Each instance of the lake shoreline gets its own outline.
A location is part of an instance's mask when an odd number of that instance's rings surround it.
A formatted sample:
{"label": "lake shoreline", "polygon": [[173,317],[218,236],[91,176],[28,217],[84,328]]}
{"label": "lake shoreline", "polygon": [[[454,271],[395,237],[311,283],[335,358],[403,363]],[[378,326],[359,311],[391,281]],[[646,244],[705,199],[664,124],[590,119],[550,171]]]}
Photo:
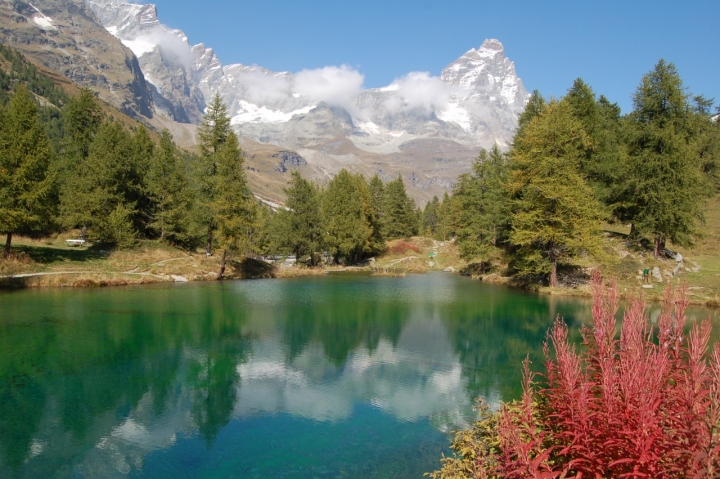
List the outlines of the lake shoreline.
{"label": "lake shoreline", "polygon": [[[177,275],[160,275],[149,273],[134,273],[126,272],[114,273],[87,271],[68,271],[66,272],[42,272],[0,276],[0,291],[42,288],[98,288],[124,286],[156,285],[166,283],[211,282],[217,281],[215,272],[188,278]],[[387,274],[367,266],[335,266],[318,268],[274,267],[274,275],[260,275],[256,277],[244,277],[231,273],[226,275],[221,281],[238,281],[258,279],[285,279],[346,273],[352,274],[363,273],[380,277],[404,276],[407,272]],[[520,287],[510,284],[512,278],[495,275],[489,275],[485,277],[471,277],[476,281],[504,286],[510,289],[535,293],[545,296],[591,298],[592,294],[589,283],[573,288],[553,288],[544,286],[535,288]],[[618,284],[620,299],[627,300],[640,293],[647,301],[662,302],[667,283],[655,284],[652,290],[630,285]],[[688,299],[691,305],[720,309],[720,305],[713,299],[698,298],[695,292],[691,292]],[[425,274],[430,272],[463,275],[461,273],[437,270],[408,271],[409,274]]]}

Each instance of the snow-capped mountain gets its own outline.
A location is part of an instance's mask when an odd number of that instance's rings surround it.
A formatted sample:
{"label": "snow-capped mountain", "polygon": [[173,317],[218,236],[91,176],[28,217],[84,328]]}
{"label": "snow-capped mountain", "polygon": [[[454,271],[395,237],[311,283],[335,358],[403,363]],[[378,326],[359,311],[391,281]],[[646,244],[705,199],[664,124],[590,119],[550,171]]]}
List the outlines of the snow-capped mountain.
{"label": "snow-capped mountain", "polygon": [[[128,3],[123,0],[86,0],[106,28],[136,54],[146,79],[154,87],[153,98],[159,110],[177,121],[197,123],[207,102],[216,93],[222,95],[232,117],[233,126],[243,135],[258,141],[298,148],[340,135],[349,138],[359,149],[379,153],[397,152],[400,145],[413,139],[434,137],[452,140],[464,145],[489,146],[496,142],[503,144],[509,141],[528,95],[510,60],[505,57],[502,44],[496,40],[486,40],[479,49],[472,49],[446,67],[438,78],[425,73],[411,73],[383,88],[362,90],[362,74],[347,67],[333,67],[296,73],[274,72],[258,66],[232,65],[223,66],[213,51],[202,44],[192,46],[183,32],[160,24],[155,6]],[[334,121],[328,121],[327,115],[334,116]]]}
{"label": "snow-capped mountain", "polygon": [[478,49],[472,49],[450,64],[437,77],[425,72],[412,72],[382,88],[364,89],[362,73],[346,66],[332,67],[296,72],[274,72],[259,66],[223,65],[212,49],[203,44],[191,45],[183,31],[166,27],[160,22],[155,5],[129,3],[125,0],[84,0],[107,30],[135,53],[151,91],[156,111],[178,122],[198,125],[206,106],[216,93],[221,95],[232,118],[232,126],[245,142],[244,147],[252,155],[252,149],[264,144],[294,151],[301,159],[303,175],[322,182],[344,168],[370,175],[376,173],[386,180],[403,174],[412,195],[422,202],[451,189],[458,175],[467,172],[480,148],[507,144],[511,139],[528,95],[501,43],[493,39],[485,40]]}

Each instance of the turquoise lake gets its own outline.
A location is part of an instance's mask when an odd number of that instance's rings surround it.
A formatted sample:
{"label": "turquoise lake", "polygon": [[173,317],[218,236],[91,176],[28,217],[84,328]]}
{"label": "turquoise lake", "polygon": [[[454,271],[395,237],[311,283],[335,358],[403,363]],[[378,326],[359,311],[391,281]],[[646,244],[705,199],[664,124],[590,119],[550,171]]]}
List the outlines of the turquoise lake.
{"label": "turquoise lake", "polygon": [[[337,274],[297,279],[178,284],[104,289],[36,290],[0,293],[0,478],[417,478],[439,467],[440,454],[448,452],[450,431],[466,426],[474,419],[473,400],[480,395],[493,404],[519,397],[522,361],[528,353],[538,369],[546,330],[558,314],[565,318],[576,341],[579,327],[590,319],[588,300],[533,295],[448,274],[431,274],[392,278]],[[688,311],[692,318],[712,315],[717,325],[719,313],[698,308]]]}

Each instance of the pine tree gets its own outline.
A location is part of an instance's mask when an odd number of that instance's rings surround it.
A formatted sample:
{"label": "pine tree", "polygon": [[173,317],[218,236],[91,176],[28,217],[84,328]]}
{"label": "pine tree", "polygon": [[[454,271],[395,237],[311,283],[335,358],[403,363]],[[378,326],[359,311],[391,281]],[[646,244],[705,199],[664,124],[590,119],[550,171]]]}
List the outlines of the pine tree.
{"label": "pine tree", "polygon": [[52,156],[50,145],[38,120],[38,108],[30,92],[24,86],[18,86],[6,110],[0,113],[0,232],[6,235],[4,255],[7,259],[10,252],[13,233],[40,231],[48,227],[54,210],[55,176],[49,173]]}
{"label": "pine tree", "polygon": [[322,251],[324,234],[321,214],[319,189],[313,184],[300,176],[299,172],[293,171],[289,185],[285,190],[287,197],[285,208],[277,212],[282,227],[279,246],[287,248],[295,254],[298,264],[304,256],[309,256],[311,265],[316,266],[320,259],[317,253]]}
{"label": "pine tree", "polygon": [[88,88],[83,88],[78,96],[71,99],[65,106],[62,111],[67,142],[66,148],[69,155],[74,158],[84,158],[88,155],[90,146],[94,137],[104,120],[104,115],[93,91]]}
{"label": "pine tree", "polygon": [[603,96],[596,100],[595,92],[581,79],[577,78],[564,100],[569,103],[575,117],[580,121],[590,140],[580,164],[580,169],[595,192],[597,198],[612,209],[617,201],[618,193],[618,185],[624,177],[624,159],[626,154],[622,134],[622,125],[619,105],[611,103]]}
{"label": "pine tree", "polygon": [[322,202],[323,220],[326,232],[325,242],[336,263],[342,258],[351,263],[355,263],[367,255],[376,253],[382,249],[381,235],[379,225],[373,211],[370,190],[366,182],[361,175],[353,175],[343,168],[329,183],[327,189],[322,196]]}
{"label": "pine tree", "polygon": [[[460,228],[462,223],[461,219],[462,213],[461,203],[459,197],[454,194],[451,196],[446,192],[445,192],[439,208],[439,223],[440,227],[439,234],[441,240],[445,241],[456,236],[457,233]],[[460,180],[456,188],[460,187]]]}
{"label": "pine tree", "polygon": [[507,181],[507,159],[496,144],[489,153],[483,150],[473,164],[473,175],[463,175],[458,184],[455,195],[460,202],[462,212],[458,232],[458,243],[460,248],[461,256],[466,259],[479,259],[483,270],[490,259],[498,253],[498,240],[501,233],[507,225],[509,213],[507,206],[508,200],[505,185]]}
{"label": "pine tree", "polygon": [[541,115],[547,107],[547,103],[538,90],[534,90],[530,96],[523,112],[518,119],[518,128],[515,136],[521,136],[525,128],[531,121],[533,119]]}
{"label": "pine tree", "polygon": [[159,143],[155,149],[148,166],[148,170],[145,182],[146,193],[151,202],[149,227],[160,239],[175,244],[186,243],[190,238],[190,214],[192,196],[184,164],[179,156],[171,134],[166,128],[161,134]]}
{"label": "pine tree", "polygon": [[148,225],[151,220],[151,201],[147,193],[147,189],[145,185],[146,179],[148,174],[149,166],[153,160],[155,145],[147,130],[143,125],[139,125],[132,135],[129,155],[130,155],[128,179],[134,188],[126,194],[128,201],[134,203],[136,212],[133,218],[133,223],[136,230],[148,234]]}
{"label": "pine tree", "polygon": [[85,237],[86,231],[91,228],[94,239],[124,247],[131,246],[135,240],[137,232],[132,222],[136,214],[135,198],[141,186],[137,184],[137,177],[132,156],[131,137],[119,122],[106,122],[100,127],[90,146],[87,157],[74,164],[71,172],[62,184],[60,206],[62,222],[67,227],[81,227],[81,237]]}
{"label": "pine tree", "polygon": [[371,179],[369,183],[369,190],[371,198],[371,206],[380,229],[381,234],[384,239],[385,233],[385,186],[383,182],[376,173]]}
{"label": "pine tree", "polygon": [[702,171],[702,162],[693,143],[695,132],[689,101],[680,77],[674,65],[661,60],[653,70],[644,76],[633,98],[634,109],[631,113],[628,174],[624,194],[623,219],[632,222],[634,235],[652,240],[654,247],[654,254],[656,258],[668,239],[679,245],[689,245],[698,234],[697,223],[703,219],[702,208],[709,191],[706,178]]}
{"label": "pine tree", "polygon": [[214,185],[213,200],[210,207],[214,215],[212,223],[217,225],[217,238],[219,246],[223,251],[220,268],[217,279],[222,279],[225,271],[228,253],[232,254],[236,253],[247,254],[253,251],[257,225],[257,205],[252,194],[247,185],[244,169],[244,158],[235,133],[230,131],[224,142],[220,144],[213,156],[215,160],[216,172],[214,179]]}
{"label": "pine tree", "polygon": [[440,201],[436,195],[426,205],[422,217],[422,234],[432,237],[435,237],[439,229],[439,215]]}
{"label": "pine tree", "polygon": [[[382,212],[379,203],[380,198],[377,193],[377,189],[371,190],[370,186],[363,176],[358,173],[355,177],[362,203],[362,209],[365,220],[370,227],[370,236],[366,241],[363,250],[363,255],[373,255],[381,253],[385,248],[385,228],[381,216]],[[415,224],[419,224],[417,220]]]}
{"label": "pine tree", "polygon": [[397,179],[390,182],[386,185],[385,194],[385,213],[386,217],[385,232],[388,239],[400,238],[412,236],[418,234],[418,222],[415,210],[416,209],[414,201],[408,196],[404,186],[402,176],[399,174]]}
{"label": "pine tree", "polygon": [[200,160],[196,173],[199,183],[199,193],[196,204],[198,220],[206,225],[207,230],[206,253],[209,257],[212,253],[213,232],[217,227],[216,221],[217,213],[213,208],[217,201],[218,187],[218,155],[231,134],[229,113],[219,94],[216,94],[203,117],[198,130],[198,145],[201,153]]}
{"label": "pine tree", "polygon": [[602,217],[601,207],[580,171],[580,165],[589,143],[589,139],[581,124],[574,116],[569,104],[565,101],[550,103],[545,111],[528,123],[522,136],[516,138],[510,154],[508,192],[512,197],[511,231],[508,239],[516,249],[516,266],[520,276],[529,277],[548,273],[550,286],[558,286],[557,271],[558,263],[566,261],[584,250],[593,253],[599,253],[599,228]]}
{"label": "pine tree", "polygon": [[[720,122],[717,121],[717,117],[711,113],[712,101],[708,100],[701,96],[695,96],[694,101],[695,105],[693,117],[693,129],[695,132],[693,144],[701,163],[703,172],[706,176],[709,183],[708,185],[710,189],[709,194],[715,194],[720,191]],[[720,114],[720,106],[716,112]]]}

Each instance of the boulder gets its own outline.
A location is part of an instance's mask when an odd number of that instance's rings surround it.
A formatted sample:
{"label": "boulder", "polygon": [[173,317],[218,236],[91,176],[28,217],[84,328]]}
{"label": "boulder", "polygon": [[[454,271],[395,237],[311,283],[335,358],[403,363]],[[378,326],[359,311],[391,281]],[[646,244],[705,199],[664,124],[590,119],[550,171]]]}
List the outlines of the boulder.
{"label": "boulder", "polygon": [[677,276],[680,272],[682,267],[682,264],[677,264],[673,271],[673,276]]}
{"label": "boulder", "polygon": [[672,278],[674,276],[673,273],[667,270],[664,270],[663,272],[665,276],[670,277],[668,278]]}
{"label": "boulder", "polygon": [[653,289],[654,287],[653,285],[649,284],[646,284],[642,285],[642,288],[647,289]]}
{"label": "boulder", "polygon": [[658,282],[661,283],[663,282],[663,278],[660,270],[659,267],[654,267],[651,273],[653,278]]}
{"label": "boulder", "polygon": [[186,278],[182,276],[176,275],[171,275],[170,277],[176,282],[187,282],[190,281]]}
{"label": "boulder", "polygon": [[453,267],[451,266],[446,268],[442,271],[446,272],[455,273],[458,271]]}

